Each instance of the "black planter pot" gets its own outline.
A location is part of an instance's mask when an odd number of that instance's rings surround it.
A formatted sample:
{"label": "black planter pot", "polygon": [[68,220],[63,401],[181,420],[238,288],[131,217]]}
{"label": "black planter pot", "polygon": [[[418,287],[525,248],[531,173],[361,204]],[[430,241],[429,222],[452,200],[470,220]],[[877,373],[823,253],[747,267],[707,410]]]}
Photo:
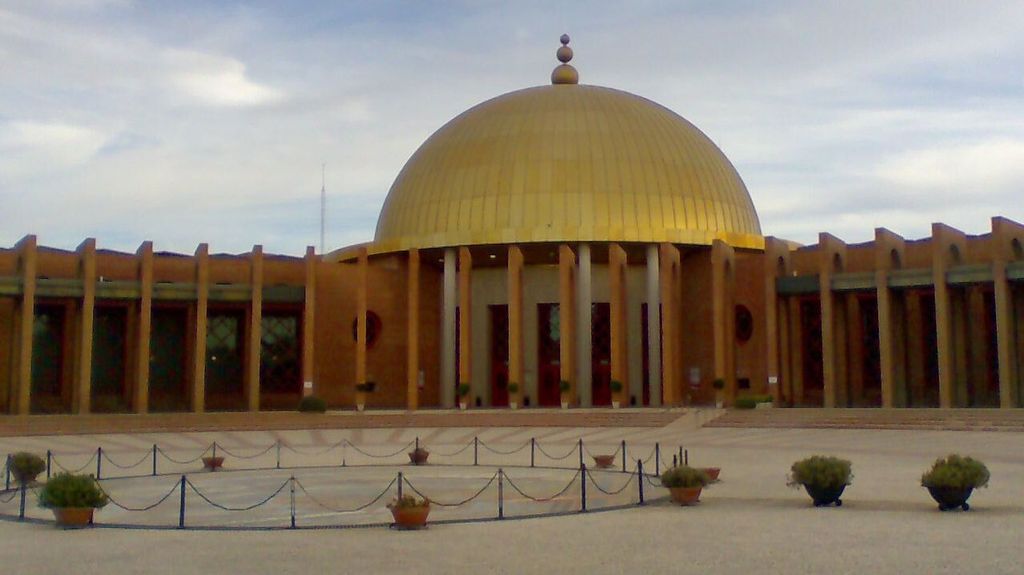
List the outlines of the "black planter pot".
{"label": "black planter pot", "polygon": [[815,507],[832,505],[833,503],[837,506],[841,506],[842,502],[840,498],[845,489],[846,485],[841,485],[837,487],[833,486],[819,486],[804,484],[804,488],[813,501]]}
{"label": "black planter pot", "polygon": [[967,501],[973,491],[973,487],[960,488],[958,487],[941,487],[926,486],[931,496],[938,504],[940,511],[945,511],[960,508],[966,512],[970,507]]}

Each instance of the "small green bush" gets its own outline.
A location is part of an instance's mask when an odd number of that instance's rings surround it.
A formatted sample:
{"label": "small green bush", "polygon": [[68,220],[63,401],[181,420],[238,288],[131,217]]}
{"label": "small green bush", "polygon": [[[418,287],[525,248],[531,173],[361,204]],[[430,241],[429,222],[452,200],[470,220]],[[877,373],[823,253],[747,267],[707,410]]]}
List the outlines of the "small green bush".
{"label": "small green bush", "polygon": [[610,384],[610,388],[612,392],[617,393],[621,392],[623,388],[622,382],[617,380],[612,380]]}
{"label": "small green bush", "polygon": [[666,470],[661,476],[661,482],[664,487],[672,488],[675,487],[703,487],[707,485],[711,482],[710,478],[704,470],[683,465]]}
{"label": "small green bush", "polygon": [[561,392],[564,393],[568,393],[571,389],[571,385],[569,381],[567,380],[561,380],[559,386]]}
{"label": "small green bush", "polygon": [[298,406],[298,412],[315,413],[324,413],[327,409],[326,401],[321,398],[314,396],[306,396],[301,399]]}
{"label": "small green bush", "polygon": [[471,384],[463,382],[459,384],[458,389],[458,393],[459,397],[465,398],[469,396],[471,389]]}
{"label": "small green bush", "polygon": [[514,394],[518,393],[519,389],[519,385],[515,382],[512,382],[508,384],[508,391],[510,394]]}
{"label": "small green bush", "polygon": [[725,380],[721,378],[717,378],[713,381],[712,385],[715,390],[723,390],[725,386]]}
{"label": "small green bush", "polygon": [[107,504],[108,499],[92,476],[66,473],[60,473],[48,480],[40,492],[39,497],[39,503],[42,508],[102,508]]}
{"label": "small green bush", "polygon": [[771,395],[749,395],[740,397],[735,400],[734,407],[737,409],[754,409],[760,403],[770,403],[774,400]]}
{"label": "small green bush", "polygon": [[33,481],[40,473],[46,469],[46,462],[39,456],[35,454],[27,452],[18,452],[10,456],[9,464],[11,474],[17,483],[27,483]]}
{"label": "small green bush", "polygon": [[805,485],[826,489],[848,485],[853,481],[852,466],[850,461],[834,457],[816,455],[796,462],[792,465],[787,484],[792,487],[797,487]]}
{"label": "small green bush", "polygon": [[930,470],[922,475],[921,484],[925,487],[944,487],[960,489],[971,488],[978,488],[987,486],[990,476],[988,469],[983,463],[970,457],[951,454],[944,458],[937,459]]}

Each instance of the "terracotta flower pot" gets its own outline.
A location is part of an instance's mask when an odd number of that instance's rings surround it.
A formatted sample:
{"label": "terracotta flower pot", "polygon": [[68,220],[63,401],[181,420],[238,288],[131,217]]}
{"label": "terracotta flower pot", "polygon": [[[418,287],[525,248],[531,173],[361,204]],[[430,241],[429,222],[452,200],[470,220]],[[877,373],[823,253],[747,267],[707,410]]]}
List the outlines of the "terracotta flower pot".
{"label": "terracotta flower pot", "polygon": [[430,510],[429,504],[424,506],[404,507],[400,507],[396,506],[390,507],[394,520],[394,527],[398,529],[408,530],[425,528]]}
{"label": "terracotta flower pot", "polygon": [[711,481],[717,481],[720,475],[721,469],[718,467],[704,467],[706,468],[701,468],[705,473]]}
{"label": "terracotta flower pot", "polygon": [[224,461],[224,457],[220,456],[215,457],[203,457],[202,459],[205,469],[211,471],[216,471],[222,467]]}
{"label": "terracotta flower pot", "polygon": [[970,506],[967,502],[973,491],[973,487],[960,488],[958,487],[948,487],[926,486],[933,499],[938,503],[940,511],[944,511],[959,508],[965,511],[969,510]]}
{"label": "terracotta flower pot", "polygon": [[615,455],[594,455],[593,458],[595,462],[595,466],[602,469],[611,468],[614,464]]}
{"label": "terracotta flower pot", "polygon": [[671,487],[669,490],[673,501],[678,504],[684,506],[692,505],[699,502],[699,498],[703,487]]}
{"label": "terracotta flower pot", "polygon": [[408,454],[410,461],[413,465],[423,465],[427,463],[427,460],[430,453],[426,449],[422,448],[417,448],[412,451],[408,452]]}
{"label": "terracotta flower pot", "polygon": [[88,507],[82,507],[78,508],[53,508],[52,510],[58,527],[73,528],[82,528],[91,525],[93,521],[94,508]]}

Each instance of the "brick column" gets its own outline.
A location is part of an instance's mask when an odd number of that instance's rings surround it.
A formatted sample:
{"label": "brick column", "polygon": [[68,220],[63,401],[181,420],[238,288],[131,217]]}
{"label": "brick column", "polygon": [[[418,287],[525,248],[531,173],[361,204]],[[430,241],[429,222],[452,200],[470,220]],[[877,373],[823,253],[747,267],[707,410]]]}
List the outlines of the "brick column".
{"label": "brick column", "polygon": [[17,330],[16,337],[16,371],[14,375],[14,394],[10,401],[11,411],[16,414],[26,415],[30,412],[31,374],[33,347],[34,317],[35,297],[37,282],[37,272],[38,252],[36,235],[27,235],[14,246],[19,253],[20,270],[22,282],[22,296],[16,320]]}
{"label": "brick column", "polygon": [[938,353],[939,386],[940,404],[941,408],[950,408],[956,405],[956,392],[957,380],[956,359],[957,351],[955,347],[953,317],[953,305],[951,301],[951,291],[946,280],[946,274],[949,268],[958,263],[956,254],[965,254],[965,237],[963,233],[943,224],[933,224],[931,241],[932,251],[932,269],[935,294],[936,334]]}
{"label": "brick column", "polygon": [[995,217],[992,221],[992,236],[994,244],[993,275],[997,339],[998,374],[999,380],[1000,408],[1011,408],[1020,406],[1019,387],[1019,370],[1013,299],[1013,295],[1008,282],[1006,272],[1007,263],[1015,257],[1013,250],[1013,240],[1024,244],[1024,226],[1018,223],[1005,218]]}
{"label": "brick column", "polygon": [[144,414],[148,412],[149,402],[149,382],[151,326],[152,315],[153,273],[153,244],[149,240],[141,244],[136,253],[136,258],[139,263],[140,297],[138,308],[138,327],[136,331],[134,377],[135,388],[133,409],[135,413]]}
{"label": "brick column", "polygon": [[509,395],[509,401],[521,404],[521,399],[524,388],[523,365],[523,345],[524,341],[523,324],[523,288],[522,281],[524,260],[521,249],[516,245],[508,246],[507,282],[509,325],[509,382],[515,382],[519,387],[519,392]]}
{"label": "brick column", "polygon": [[411,411],[418,409],[419,360],[419,345],[420,341],[419,326],[420,272],[420,258],[419,249],[412,248],[408,250],[407,271],[407,383],[406,393],[407,397],[407,409]]}
{"label": "brick column", "polygon": [[472,405],[472,399],[476,391],[472,376],[472,356],[473,352],[472,325],[472,257],[469,247],[459,247],[458,258],[458,287],[459,309],[459,377],[458,382],[460,386],[464,383],[470,383],[469,396],[459,398],[460,402],[465,401],[468,407]]}
{"label": "brick column", "polygon": [[733,314],[733,281],[735,261],[734,249],[723,241],[715,239],[712,244],[711,256],[712,270],[712,323],[711,327],[714,350],[714,377],[725,380],[725,400],[727,405],[732,405],[737,394],[734,362],[735,344],[732,330],[734,325]]}
{"label": "brick column", "polygon": [[662,316],[662,389],[664,405],[677,405],[681,399],[678,388],[679,382],[679,367],[678,362],[679,340],[678,336],[679,318],[676,306],[678,286],[676,282],[680,260],[679,249],[669,243],[662,243],[660,247],[660,293]]}
{"label": "brick column", "polygon": [[[367,371],[367,339],[368,287],[368,252],[366,247],[361,247],[358,252],[357,267],[357,317],[355,383],[357,385],[366,383]],[[366,401],[365,393],[357,390],[355,390],[356,405],[365,405]]]}
{"label": "brick column", "polygon": [[[304,259],[305,275],[303,314],[302,357],[303,397],[319,392],[315,366],[315,348],[316,284],[317,258],[314,247],[307,246]],[[313,387],[306,387],[307,382]]]}
{"label": "brick column", "polygon": [[206,357],[207,317],[209,286],[209,249],[206,243],[199,245],[195,253],[196,267],[196,295],[197,299],[193,354],[192,409],[194,413],[203,413],[205,409],[205,377]]}
{"label": "brick column", "polygon": [[823,233],[819,235],[819,289],[821,314],[823,369],[823,379],[824,383],[823,398],[824,408],[835,408],[845,396],[838,388],[845,384],[845,373],[840,370],[840,366],[845,366],[845,360],[839,356],[846,352],[839,344],[846,340],[838,333],[844,326],[840,323],[845,315],[837,313],[835,297],[831,287],[831,281],[834,274],[841,271],[845,261],[845,243],[830,234]]}
{"label": "brick column", "polygon": [[896,389],[897,383],[905,386],[907,382],[897,382],[897,355],[894,339],[896,333],[894,317],[893,293],[888,284],[891,270],[901,266],[904,257],[905,243],[903,238],[883,228],[875,228],[875,276],[878,317],[878,336],[879,340],[882,404],[885,409],[898,406]]}
{"label": "brick column", "polygon": [[248,348],[245,379],[244,377],[247,408],[250,411],[259,411],[260,405],[260,375],[262,332],[262,300],[263,278],[263,250],[261,245],[255,245],[249,255],[251,271],[251,301],[249,318],[248,341]]}
{"label": "brick column", "polygon": [[73,400],[74,412],[80,414],[89,414],[91,404],[91,385],[94,317],[95,317],[96,273],[96,239],[88,238],[77,249],[80,261],[80,275],[83,287],[83,296],[80,308],[77,358],[74,382]]}

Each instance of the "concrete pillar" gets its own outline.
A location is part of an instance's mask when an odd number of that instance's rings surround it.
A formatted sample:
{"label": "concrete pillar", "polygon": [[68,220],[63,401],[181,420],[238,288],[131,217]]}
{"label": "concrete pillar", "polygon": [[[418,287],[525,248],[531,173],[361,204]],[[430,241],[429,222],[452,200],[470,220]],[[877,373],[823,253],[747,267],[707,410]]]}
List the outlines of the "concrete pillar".
{"label": "concrete pillar", "polygon": [[420,269],[420,260],[419,249],[412,248],[408,250],[407,271],[407,374],[407,386],[406,390],[407,402],[407,409],[411,411],[418,409],[419,359],[419,345],[420,341],[419,330]]}
{"label": "concrete pillar", "polygon": [[13,413],[26,416],[30,412],[34,319],[35,296],[37,283],[37,273],[38,251],[36,235],[27,235],[14,246],[19,253],[20,270],[22,282],[22,296],[16,320],[17,329],[16,340],[16,371],[14,375],[14,393],[10,403]]}
{"label": "concrete pillar", "polygon": [[844,351],[839,344],[845,339],[838,333],[844,327],[838,323],[845,314],[837,314],[836,297],[831,288],[831,281],[834,274],[841,271],[845,262],[845,243],[830,234],[823,233],[819,235],[819,289],[821,313],[823,371],[823,403],[825,408],[834,408],[839,404],[840,394],[839,387],[845,385],[845,373],[840,371],[840,367],[844,362],[840,356]]}
{"label": "concrete pillar", "polygon": [[83,287],[83,297],[79,311],[80,315],[77,323],[79,330],[76,340],[78,344],[74,382],[73,401],[73,413],[86,414],[90,413],[93,339],[93,332],[95,312],[96,275],[96,239],[88,238],[76,249],[80,262],[80,276]]}
{"label": "concrete pillar", "polygon": [[940,408],[953,408],[956,403],[956,388],[959,375],[956,369],[956,354],[953,319],[953,305],[951,299],[951,291],[946,280],[946,274],[949,268],[959,264],[959,254],[965,254],[965,235],[961,232],[943,224],[932,224],[932,268],[935,293],[936,327],[938,358]]}
{"label": "concrete pillar", "polygon": [[149,399],[150,347],[151,334],[153,279],[153,244],[149,240],[141,244],[136,253],[136,257],[139,262],[140,296],[138,307],[138,327],[136,331],[134,376],[135,390],[133,397],[133,409],[135,413],[144,414],[148,412]]}
{"label": "concrete pillar", "polygon": [[620,402],[620,405],[628,405],[630,392],[628,373],[629,369],[627,355],[627,279],[628,259],[626,253],[619,244],[609,244],[609,263],[608,267],[610,295],[611,377],[613,381],[620,381],[624,388],[616,395],[613,391],[612,400]]}
{"label": "concrete pillar", "polygon": [[[368,302],[368,252],[366,247],[360,247],[357,258],[357,291],[356,312],[357,316],[355,384],[360,385],[367,382],[367,326]],[[357,389],[355,391],[356,405],[365,405],[366,401],[365,393]]]}
{"label": "concrete pillar", "polygon": [[591,251],[589,244],[581,243],[578,247],[578,270],[576,288],[576,321],[578,337],[576,341],[577,373],[577,383],[576,390],[579,403],[581,407],[590,407],[592,403],[593,378],[592,373],[592,280]]}
{"label": "concrete pillar", "polygon": [[563,244],[559,246],[559,265],[560,289],[559,298],[560,336],[560,380],[570,382],[570,396],[575,398],[577,377],[576,370],[576,350],[577,346],[576,311],[576,257],[570,246]]}
{"label": "concrete pillar", "polygon": [[659,249],[658,244],[647,244],[646,249],[646,284],[647,298],[648,370],[650,406],[660,406],[662,401],[661,330],[661,306],[659,294],[660,290]]}
{"label": "concrete pillar", "polygon": [[317,385],[319,379],[316,375],[315,360],[315,335],[316,299],[316,282],[317,258],[314,246],[307,246],[304,259],[305,275],[303,318],[302,351],[303,397],[318,393]]}
{"label": "concrete pillar", "polygon": [[244,381],[247,409],[251,411],[259,411],[260,405],[260,371],[262,344],[262,302],[263,280],[263,250],[261,245],[255,245],[249,255],[251,274],[251,301],[249,319],[246,371]]}
{"label": "concrete pillar", "polygon": [[456,354],[455,322],[457,273],[456,268],[456,249],[447,247],[444,252],[444,262],[442,304],[442,345],[440,395],[442,407],[450,408],[455,406],[456,372],[455,368]]}
{"label": "concrete pillar", "polygon": [[993,263],[993,284],[995,305],[1000,408],[1011,408],[1020,406],[1019,387],[1018,379],[1020,371],[1018,360],[1018,343],[1015,325],[1013,294],[1007,279],[1006,270],[1007,263],[1015,258],[1012,241],[1016,240],[1018,245],[1024,241],[1024,226],[1007,218],[996,217],[992,219]]}
{"label": "concrete pillar", "polygon": [[677,310],[677,294],[679,287],[676,281],[679,272],[680,256],[678,248],[668,243],[662,243],[659,248],[660,293],[662,320],[662,356],[662,394],[664,405],[677,405],[681,400],[680,390],[679,337],[679,314]]}
{"label": "concrete pillar", "polygon": [[195,253],[196,269],[196,294],[197,300],[196,307],[195,330],[193,341],[193,366],[191,407],[194,413],[203,413],[205,409],[205,378],[206,354],[208,297],[209,293],[209,251],[208,244],[203,243],[198,246]]}
{"label": "concrete pillar", "polygon": [[460,247],[458,254],[458,282],[459,316],[459,385],[470,383],[471,389],[468,397],[460,397],[460,402],[464,401],[469,405],[473,405],[472,398],[478,392],[472,377],[472,256],[469,247]]}
{"label": "concrete pillar", "polygon": [[509,333],[509,382],[518,384],[519,391],[515,393],[509,393],[509,401],[521,404],[525,381],[523,369],[524,364],[523,297],[523,267],[524,261],[521,249],[517,245],[512,245],[508,247],[507,261],[507,282]]}
{"label": "concrete pillar", "polygon": [[884,228],[875,228],[875,277],[878,318],[882,404],[883,408],[891,408],[896,406],[896,384],[905,385],[905,381],[897,381],[897,356],[894,338],[896,333],[895,328],[893,301],[894,294],[887,284],[892,270],[901,267],[904,259],[905,243],[903,238]]}

